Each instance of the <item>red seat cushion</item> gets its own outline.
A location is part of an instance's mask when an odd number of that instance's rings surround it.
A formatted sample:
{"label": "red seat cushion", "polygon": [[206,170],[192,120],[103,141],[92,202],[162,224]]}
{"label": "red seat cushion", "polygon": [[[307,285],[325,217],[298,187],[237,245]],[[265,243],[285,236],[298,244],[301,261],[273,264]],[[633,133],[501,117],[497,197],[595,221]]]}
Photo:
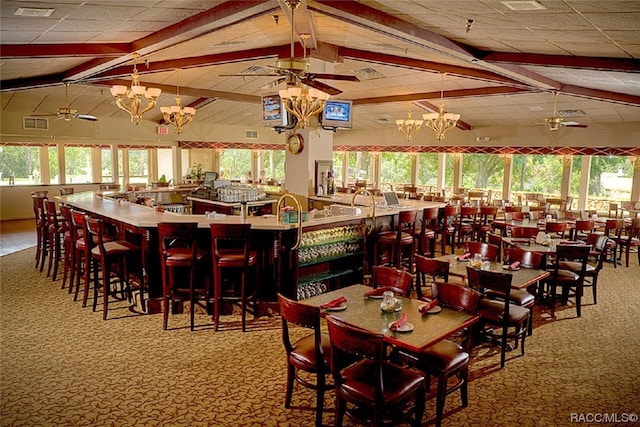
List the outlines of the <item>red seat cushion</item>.
{"label": "red seat cushion", "polygon": [[423,351],[419,356],[421,363],[426,365],[427,370],[431,367],[443,372],[455,370],[463,366],[470,361],[470,355],[457,343],[447,340],[443,340]]}
{"label": "red seat cushion", "polygon": [[[292,364],[301,369],[307,371],[314,371],[318,365],[316,359],[314,334],[311,334],[293,343],[293,349],[289,357]],[[321,343],[323,350],[323,354],[325,358],[325,363],[328,367],[330,359],[330,351],[331,353],[329,335],[325,333],[321,333]]]}

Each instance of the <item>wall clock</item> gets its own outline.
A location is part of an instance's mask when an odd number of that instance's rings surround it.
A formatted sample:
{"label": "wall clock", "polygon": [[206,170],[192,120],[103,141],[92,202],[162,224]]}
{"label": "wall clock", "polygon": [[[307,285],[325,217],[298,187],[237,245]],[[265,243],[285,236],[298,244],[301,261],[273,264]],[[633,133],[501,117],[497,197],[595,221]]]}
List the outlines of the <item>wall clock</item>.
{"label": "wall clock", "polygon": [[304,140],[303,136],[297,133],[294,133],[288,137],[287,142],[287,149],[293,154],[298,154],[302,152],[304,147]]}

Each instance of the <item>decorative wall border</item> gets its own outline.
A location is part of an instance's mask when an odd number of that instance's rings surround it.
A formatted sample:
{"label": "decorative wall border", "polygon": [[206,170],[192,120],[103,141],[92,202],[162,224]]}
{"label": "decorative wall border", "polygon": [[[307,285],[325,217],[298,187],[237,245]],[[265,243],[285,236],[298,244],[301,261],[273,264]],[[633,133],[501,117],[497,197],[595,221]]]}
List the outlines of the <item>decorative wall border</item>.
{"label": "decorative wall border", "polygon": [[[501,154],[564,155],[574,155],[579,156],[583,155],[600,156],[640,156],[640,147],[553,147],[497,147],[475,146],[397,146],[375,145],[334,145],[333,152],[392,152],[425,153]],[[284,144],[241,143],[235,142],[212,142],[183,141],[179,143],[180,148],[240,149],[265,150],[284,150]]]}

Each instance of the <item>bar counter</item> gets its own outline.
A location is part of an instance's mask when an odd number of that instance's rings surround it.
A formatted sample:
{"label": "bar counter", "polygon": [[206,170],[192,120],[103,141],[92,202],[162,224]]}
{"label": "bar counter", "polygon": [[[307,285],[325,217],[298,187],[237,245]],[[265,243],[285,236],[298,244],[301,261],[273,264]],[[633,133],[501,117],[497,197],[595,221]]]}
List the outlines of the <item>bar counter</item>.
{"label": "bar counter", "polygon": [[[136,204],[121,199],[102,197],[97,191],[77,193],[55,198],[75,209],[90,213],[110,224],[118,231],[119,237],[132,236],[142,248],[146,284],[149,290],[148,312],[161,312],[162,287],[157,236],[157,224],[161,222],[195,222],[202,231],[199,236],[199,244],[206,250],[210,244],[208,229],[211,223],[231,224],[244,222],[252,225],[252,246],[260,253],[259,296],[263,301],[277,301],[276,292],[295,298],[300,293],[300,287],[310,282],[316,286],[323,281],[329,281],[328,290],[361,282],[371,263],[370,257],[372,245],[375,239],[371,237],[385,224],[391,224],[400,209],[396,208],[375,208],[376,227],[372,230],[371,207],[362,205],[360,214],[325,216],[326,212],[320,213],[318,217],[310,218],[302,223],[302,230],[298,230],[298,224],[281,222],[275,215],[251,216],[245,218],[235,215],[218,216],[214,219],[208,219],[203,215],[182,214],[169,212],[157,212],[155,208]],[[336,254],[332,252],[324,257],[317,257],[311,261],[305,261],[305,257],[317,249],[333,248],[336,244],[349,248],[346,253]],[[445,206],[441,203],[407,200],[407,209]],[[352,195],[348,194],[339,199],[344,204],[351,204]],[[317,235],[323,236],[326,241],[317,241]],[[302,241],[306,242],[299,251],[299,246]]]}

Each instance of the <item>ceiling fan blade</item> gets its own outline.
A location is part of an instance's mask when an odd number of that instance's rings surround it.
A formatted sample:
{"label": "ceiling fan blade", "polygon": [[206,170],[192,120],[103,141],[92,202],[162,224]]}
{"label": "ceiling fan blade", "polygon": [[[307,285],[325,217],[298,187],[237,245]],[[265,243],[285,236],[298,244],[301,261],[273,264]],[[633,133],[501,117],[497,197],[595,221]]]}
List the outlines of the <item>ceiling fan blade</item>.
{"label": "ceiling fan blade", "polygon": [[583,124],[572,122],[567,122],[562,124],[562,126],[566,127],[583,128],[587,128],[589,126],[585,124]]}
{"label": "ceiling fan blade", "polygon": [[98,120],[97,117],[90,115],[84,115],[81,114],[77,115],[78,120],[79,119],[91,121],[96,121]]}
{"label": "ceiling fan blade", "polygon": [[257,74],[253,73],[241,74],[221,74],[218,76],[223,77],[238,77],[236,76],[245,77],[260,77],[264,76],[275,77],[281,75],[281,73],[277,73],[275,72],[273,73],[265,73]]}
{"label": "ceiling fan blade", "polygon": [[345,81],[349,81],[358,82],[360,81],[357,76],[345,75],[332,74],[318,73],[310,73],[308,77],[310,78],[317,79],[338,80]]}
{"label": "ceiling fan blade", "polygon": [[306,85],[331,95],[337,95],[343,92],[342,91],[333,87],[323,83],[310,78],[300,78],[301,82]]}

